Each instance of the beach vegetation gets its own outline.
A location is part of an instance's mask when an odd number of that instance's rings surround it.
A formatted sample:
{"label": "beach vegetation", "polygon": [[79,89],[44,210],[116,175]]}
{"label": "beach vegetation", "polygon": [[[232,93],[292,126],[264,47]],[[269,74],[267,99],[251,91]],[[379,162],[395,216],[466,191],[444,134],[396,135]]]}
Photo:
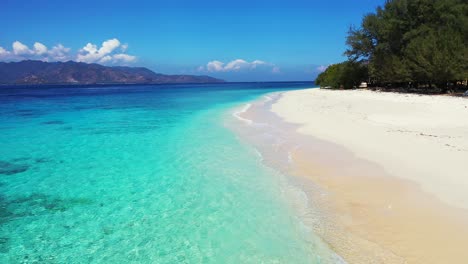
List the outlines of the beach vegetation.
{"label": "beach vegetation", "polygon": [[349,89],[354,87],[359,86],[362,80],[366,80],[368,77],[367,71],[367,67],[365,63],[353,61],[346,61],[341,63],[331,65],[323,72],[319,75],[315,81],[315,83],[324,87],[329,87],[335,89]]}
{"label": "beach vegetation", "polygon": [[[338,88],[342,86],[346,89],[360,81],[367,81],[370,87],[378,87],[384,89],[400,89],[404,91],[429,92],[444,92],[460,90],[466,90],[468,75],[468,2],[461,0],[388,0],[383,7],[378,7],[375,12],[365,15],[360,26],[350,28],[346,41],[348,48],[345,54],[348,58],[347,62],[336,64],[342,66],[330,67],[316,79],[320,85]],[[364,75],[356,74],[353,77],[362,79],[345,83],[341,82],[346,78],[341,75],[346,67],[358,67],[354,72],[360,72],[363,65],[368,73]],[[337,71],[336,67],[343,69]]]}

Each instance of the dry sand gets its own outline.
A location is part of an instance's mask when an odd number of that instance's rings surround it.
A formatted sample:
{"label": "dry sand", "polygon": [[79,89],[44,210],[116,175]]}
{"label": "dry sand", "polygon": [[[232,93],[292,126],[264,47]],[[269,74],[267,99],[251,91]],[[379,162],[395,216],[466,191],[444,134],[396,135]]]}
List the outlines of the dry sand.
{"label": "dry sand", "polygon": [[315,89],[285,92],[278,101],[272,105],[272,111],[289,123],[299,124],[298,132],[331,143],[333,151],[324,151],[323,146],[319,149],[296,149],[292,154],[296,174],[304,176],[326,192],[322,193],[309,191],[310,198],[322,212],[324,219],[315,223],[315,231],[350,263],[468,263],[468,99],[443,96],[425,96],[375,92],[362,90],[336,91]]}

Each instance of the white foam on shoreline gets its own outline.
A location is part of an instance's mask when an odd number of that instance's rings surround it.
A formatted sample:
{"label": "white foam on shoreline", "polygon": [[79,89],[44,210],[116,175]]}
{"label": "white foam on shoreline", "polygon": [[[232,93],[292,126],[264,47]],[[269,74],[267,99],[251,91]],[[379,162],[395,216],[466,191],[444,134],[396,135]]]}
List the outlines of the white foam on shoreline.
{"label": "white foam on shoreline", "polygon": [[251,107],[251,103],[247,103],[241,110],[237,111],[234,112],[233,115],[235,117],[239,120],[240,120],[250,125],[251,123],[252,125],[253,121],[249,119],[242,117],[241,114],[246,112]]}
{"label": "white foam on shoreline", "polygon": [[263,96],[266,98],[265,103],[270,101],[274,99],[273,98],[267,95]]}
{"label": "white foam on shoreline", "polygon": [[[333,263],[346,264],[345,260],[330,248],[328,244],[320,237],[315,234],[313,225],[308,218],[312,215],[316,215],[313,206],[314,202],[310,201],[307,193],[298,182],[295,181],[288,173],[288,168],[294,163],[293,154],[299,147],[295,144],[291,145],[291,139],[287,137],[287,131],[276,123],[278,117],[270,111],[271,104],[275,103],[282,93],[277,92],[272,94],[265,95],[250,103],[240,106],[232,112],[233,116],[249,126],[242,125],[238,126],[246,140],[251,143],[254,151],[264,165],[278,172],[279,187],[286,201],[294,211],[303,232],[312,234],[308,239],[309,243],[313,244],[317,254],[314,259],[320,263]],[[248,111],[254,115],[254,120],[245,118],[241,115]]]}
{"label": "white foam on shoreline", "polygon": [[257,155],[260,159],[260,161],[263,161],[264,157],[263,159],[263,156],[260,151],[256,148],[254,148],[254,150]]}

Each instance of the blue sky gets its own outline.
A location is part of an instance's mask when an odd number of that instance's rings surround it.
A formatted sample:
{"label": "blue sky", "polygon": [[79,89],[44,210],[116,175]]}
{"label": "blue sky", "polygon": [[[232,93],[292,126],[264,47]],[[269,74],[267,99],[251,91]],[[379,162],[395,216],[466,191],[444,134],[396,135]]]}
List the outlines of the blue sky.
{"label": "blue sky", "polygon": [[320,69],[330,64],[344,60],[345,37],[350,25],[359,25],[364,14],[374,11],[377,6],[383,4],[384,0],[339,0],[317,1],[309,0],[251,1],[184,1],[180,0],[162,1],[28,1],[2,0],[0,11],[0,61],[10,61],[23,59],[62,60],[74,60],[112,65],[144,66],[161,73],[210,75],[232,81],[268,81],[314,80]]}

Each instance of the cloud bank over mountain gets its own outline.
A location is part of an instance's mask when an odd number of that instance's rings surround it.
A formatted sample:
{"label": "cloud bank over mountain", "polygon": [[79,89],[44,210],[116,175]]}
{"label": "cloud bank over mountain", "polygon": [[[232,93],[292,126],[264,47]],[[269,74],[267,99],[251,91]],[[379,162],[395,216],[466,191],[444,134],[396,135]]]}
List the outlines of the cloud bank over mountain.
{"label": "cloud bank over mountain", "polygon": [[105,41],[99,46],[92,43],[88,43],[82,48],[75,52],[61,44],[58,44],[49,48],[45,45],[39,42],[34,43],[31,48],[19,41],[13,42],[10,51],[3,47],[0,47],[0,61],[42,60],[47,62],[60,61],[66,61],[70,60],[89,63],[98,63],[108,65],[127,65],[136,61],[137,57],[126,53],[129,44],[122,44],[116,37]]}

